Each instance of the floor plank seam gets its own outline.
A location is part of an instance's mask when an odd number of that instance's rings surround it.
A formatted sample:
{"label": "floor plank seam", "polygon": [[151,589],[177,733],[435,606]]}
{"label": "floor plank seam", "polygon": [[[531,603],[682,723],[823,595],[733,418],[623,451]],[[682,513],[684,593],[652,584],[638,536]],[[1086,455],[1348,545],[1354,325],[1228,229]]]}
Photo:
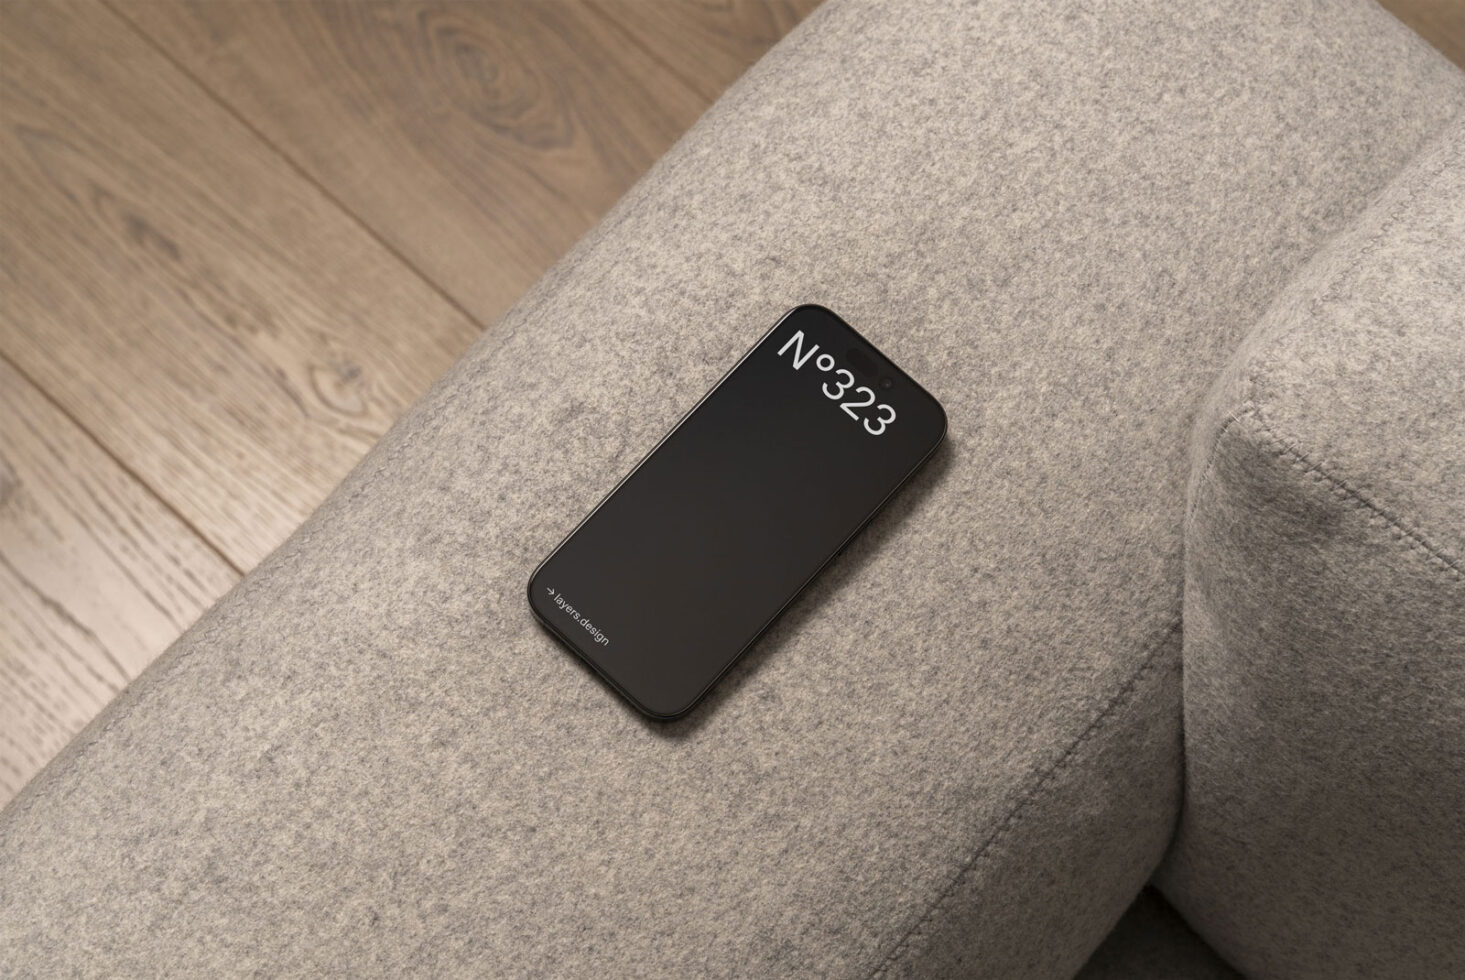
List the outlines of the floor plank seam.
{"label": "floor plank seam", "polygon": [[232,103],[228,101],[140,26],[112,0],[97,0],[101,5],[128,26],[149,48],[155,52],[286,165],[289,170],[305,182],[389,255],[482,334],[486,332],[486,326],[443,286],[428,275],[293,157],[261,130]]}
{"label": "floor plank seam", "polygon": [[43,385],[1,348],[0,360],[30,385],[114,465],[132,480],[208,549],[220,561],[237,575],[243,577],[247,572],[224,553],[220,546],[205,533],[147,480],[100,439]]}

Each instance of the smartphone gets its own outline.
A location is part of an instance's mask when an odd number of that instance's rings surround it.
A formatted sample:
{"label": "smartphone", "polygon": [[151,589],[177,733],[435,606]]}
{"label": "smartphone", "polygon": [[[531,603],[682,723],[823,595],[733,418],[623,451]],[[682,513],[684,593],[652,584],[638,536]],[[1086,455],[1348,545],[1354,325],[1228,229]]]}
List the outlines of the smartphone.
{"label": "smartphone", "polygon": [[653,719],[671,720],[687,713],[936,450],[946,434],[946,414],[937,400],[837,315],[822,306],[802,305],[783,316],[564,539],[531,575],[527,592],[536,619],[640,711]]}

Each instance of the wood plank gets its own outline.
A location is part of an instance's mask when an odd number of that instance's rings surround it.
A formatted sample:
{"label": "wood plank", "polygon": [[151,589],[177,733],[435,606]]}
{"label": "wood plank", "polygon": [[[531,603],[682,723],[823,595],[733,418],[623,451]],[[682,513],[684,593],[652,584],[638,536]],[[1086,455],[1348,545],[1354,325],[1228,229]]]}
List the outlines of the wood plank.
{"label": "wood plank", "polygon": [[818,0],[618,0],[586,0],[593,9],[618,27],[636,44],[667,65],[689,87],[710,104],[753,63],[818,6]]}
{"label": "wood plank", "polygon": [[477,326],[114,14],[99,5],[29,2],[0,4],[0,350],[238,567],[248,570],[301,522],[395,418],[481,332]]}
{"label": "wood plank", "polygon": [[[265,115],[247,121],[219,103],[171,59],[107,8],[68,2],[0,6],[0,347],[59,399],[55,404],[0,359],[0,803],[229,584],[295,526],[395,416],[476,334],[479,326],[393,254],[393,243],[425,267],[459,269],[486,321],[496,316],[650,164],[711,99],[791,23],[781,3],[662,9],[674,31],[631,1],[603,5],[276,8],[284,35],[252,29],[226,43],[209,35],[197,49],[208,57],[187,67],[215,83],[220,65],[260,88]],[[323,187],[270,147],[258,127],[303,105],[303,132],[321,142]],[[405,219],[389,245],[335,204],[335,194],[374,205],[371,217]],[[321,30],[341,77],[312,76],[320,51]],[[690,47],[671,56],[653,49],[681,31]],[[194,8],[191,23],[222,13],[244,15],[241,8]],[[235,568],[188,527],[191,521],[230,555]],[[321,85],[318,101],[301,100],[300,84]],[[140,19],[167,8],[125,8]],[[103,440],[91,442],[70,415]]]}
{"label": "wood plank", "polygon": [[0,807],[142,669],[238,579],[235,571],[8,363],[0,359]]}
{"label": "wood plank", "polygon": [[[138,26],[427,275],[454,296],[482,323],[491,323],[654,162],[724,88],[810,4],[776,1],[717,5],[604,0],[593,8],[582,2],[243,3],[208,1],[136,4],[121,8]],[[654,37],[638,45],[628,32],[654,29]]]}

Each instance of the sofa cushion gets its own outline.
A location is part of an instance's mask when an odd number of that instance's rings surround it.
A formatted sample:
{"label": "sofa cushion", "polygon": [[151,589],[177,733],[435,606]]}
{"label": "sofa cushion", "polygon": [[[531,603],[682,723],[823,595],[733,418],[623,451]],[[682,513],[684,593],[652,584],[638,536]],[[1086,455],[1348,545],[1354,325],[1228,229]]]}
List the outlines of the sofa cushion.
{"label": "sofa cushion", "polygon": [[[1294,271],[1439,129],[1464,90],[1459,76],[1371,3],[1158,3],[1127,7],[943,2],[826,4],[742,80],[566,258],[390,432],[318,512],[82,734],[0,817],[0,944],[21,972],[471,974],[574,976],[1072,975],[1136,895],[1170,838],[1180,790],[1178,656],[1186,437],[1205,387]],[[644,722],[536,626],[523,597],[532,568],[781,313],[805,300],[830,304],[943,400],[952,424],[944,450],[691,717],[670,726]]]}
{"label": "sofa cushion", "polygon": [[1186,535],[1185,658],[1186,803],[1176,843],[1161,880],[1168,895],[1220,952],[1250,975],[1296,977],[1465,975],[1465,128],[1454,126],[1299,278],[1249,336],[1207,401],[1194,452],[1193,515]]}

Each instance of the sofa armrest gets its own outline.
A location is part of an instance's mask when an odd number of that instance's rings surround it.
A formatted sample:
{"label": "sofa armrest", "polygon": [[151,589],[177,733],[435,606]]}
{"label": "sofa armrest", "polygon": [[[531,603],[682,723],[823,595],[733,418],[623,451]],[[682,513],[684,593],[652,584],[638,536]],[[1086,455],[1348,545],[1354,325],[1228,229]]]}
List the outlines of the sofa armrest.
{"label": "sofa armrest", "polygon": [[1462,121],[1419,157],[1358,222],[1310,265],[1248,338],[1208,398],[1197,438],[1192,520],[1187,531],[1185,622],[1186,804],[1177,840],[1161,878],[1165,891],[1202,934],[1249,975],[1446,977],[1465,971],[1465,598],[1465,125]]}

